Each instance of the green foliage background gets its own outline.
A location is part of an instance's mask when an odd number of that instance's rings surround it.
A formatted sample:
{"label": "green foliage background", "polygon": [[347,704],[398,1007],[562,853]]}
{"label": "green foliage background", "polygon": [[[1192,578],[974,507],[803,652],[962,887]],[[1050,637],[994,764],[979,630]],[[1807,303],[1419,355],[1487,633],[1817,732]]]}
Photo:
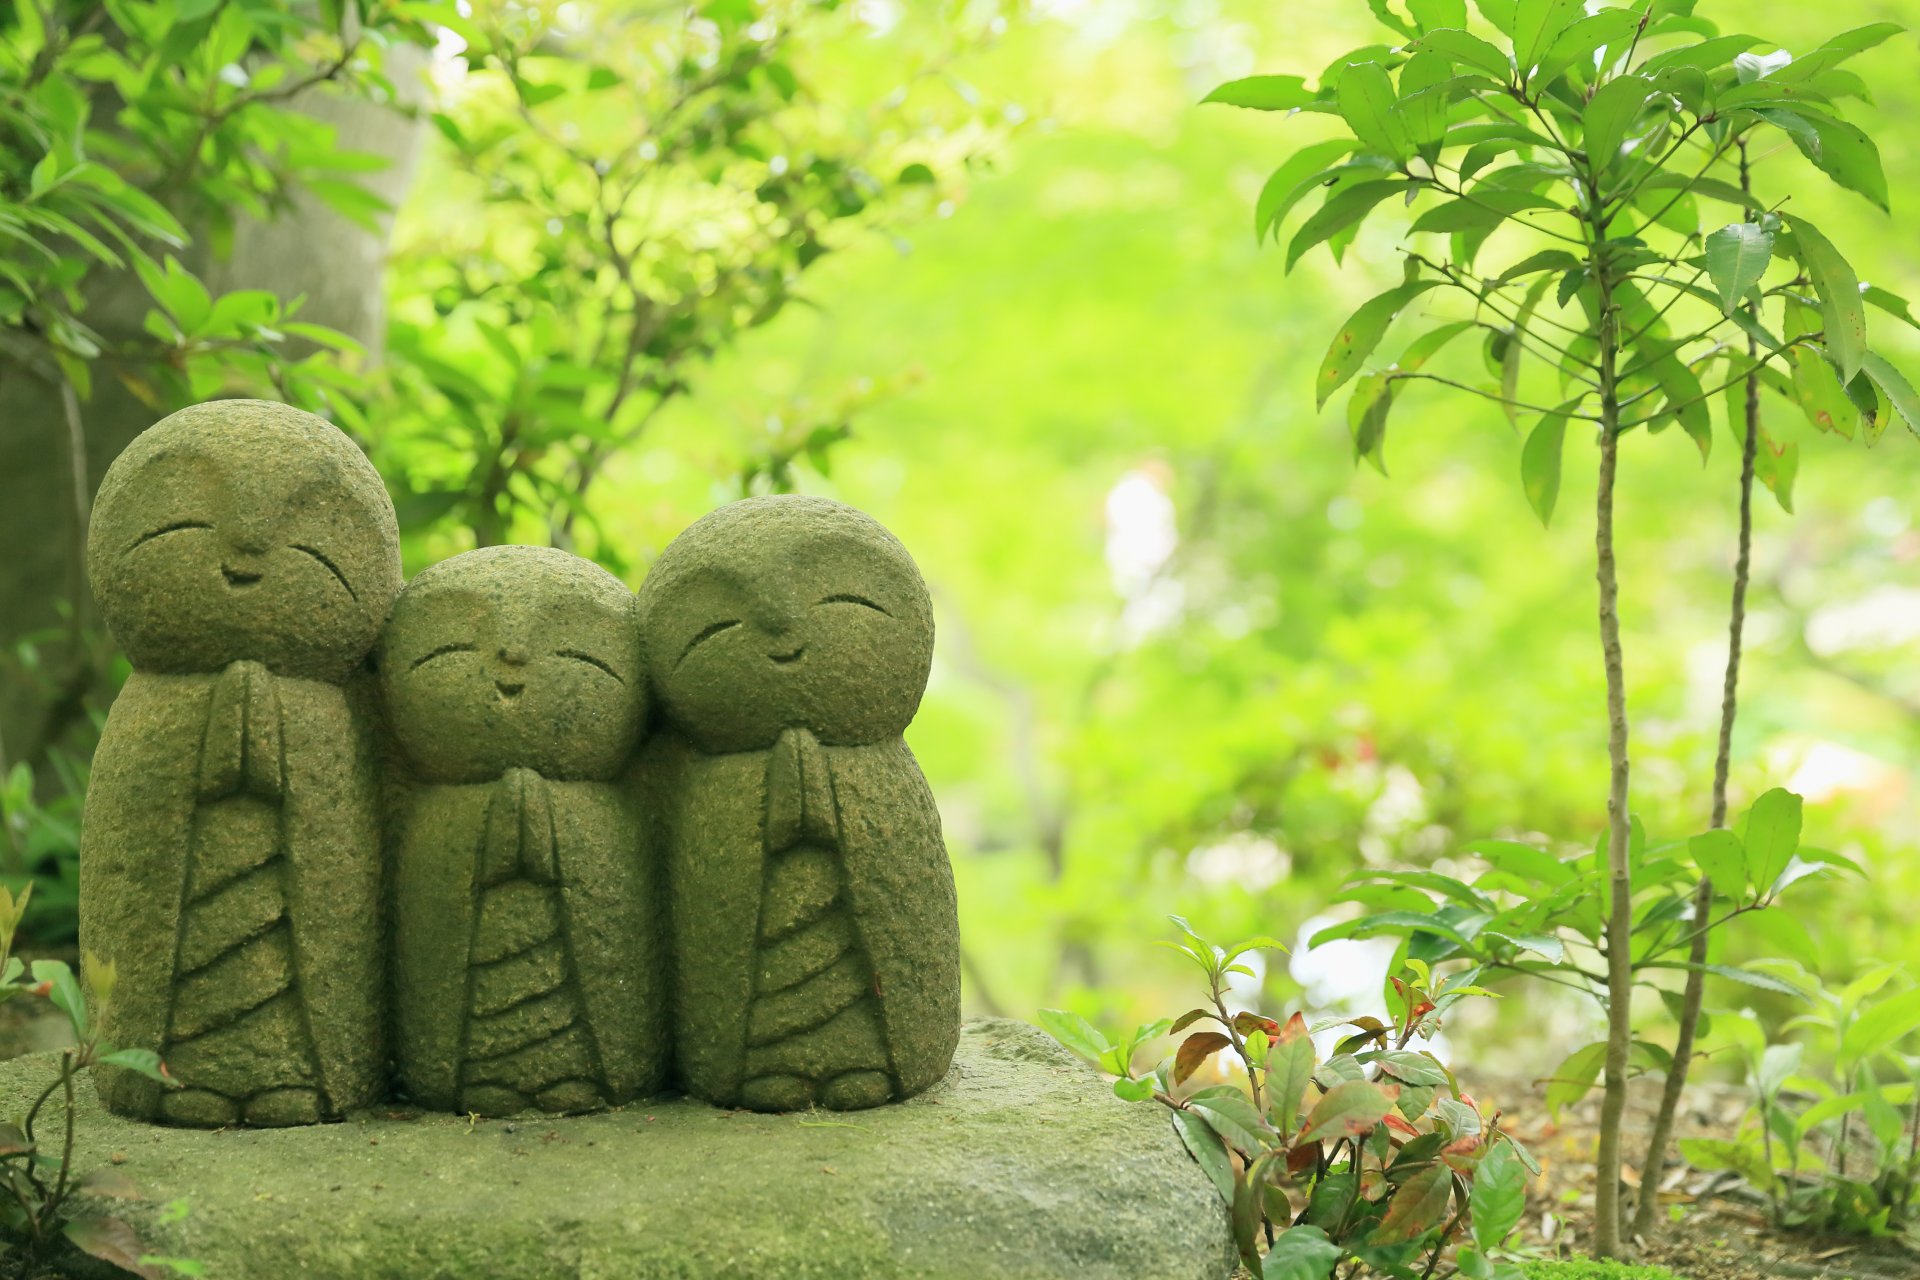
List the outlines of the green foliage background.
{"label": "green foliage background", "polygon": [[[1489,835],[1546,837],[1562,848],[1588,847],[1604,827],[1605,720],[1592,617],[1592,441],[1570,432],[1558,517],[1543,532],[1519,488],[1520,439],[1493,405],[1415,388],[1395,408],[1383,476],[1354,466],[1341,400],[1316,413],[1311,385],[1329,334],[1360,302],[1398,279],[1404,218],[1370,221],[1341,271],[1316,253],[1293,270],[1251,235],[1253,197],[1274,165],[1331,123],[1195,105],[1215,84],[1243,73],[1317,67],[1380,34],[1364,4],[1277,5],[1249,0],[1061,0],[1010,13],[1000,32],[930,24],[898,0],[823,35],[806,70],[839,103],[879,101],[905,66],[941,60],[940,98],[906,120],[938,178],[807,268],[798,305],[744,331],[608,463],[593,491],[594,550],[633,580],[678,528],[743,489],[785,485],[838,497],[874,513],[912,548],[935,591],[941,640],[932,685],[909,739],[939,794],[960,887],[970,1007],[1020,1015],[1061,1004],[1116,1021],[1145,1021],[1183,980],[1177,961],[1144,945],[1177,910],[1211,936],[1293,935],[1360,865],[1472,865],[1460,846]],[[1873,877],[1807,889],[1796,914],[1756,917],[1752,946],[1843,977],[1872,960],[1920,961],[1908,905],[1920,896],[1915,790],[1920,754],[1918,451],[1894,433],[1870,450],[1775,415],[1767,427],[1801,449],[1793,515],[1757,501],[1756,578],[1733,772],[1735,811],[1775,784],[1807,794],[1807,840],[1865,862]],[[1619,517],[1629,693],[1636,712],[1635,803],[1650,830],[1682,833],[1706,826],[1739,452],[1716,403],[1716,445],[1707,466],[1678,431],[1622,452]],[[1879,285],[1919,294],[1916,36],[1910,32],[1857,59],[1876,104],[1853,113],[1881,142],[1894,214],[1832,187],[1789,148],[1760,168]],[[454,253],[523,262],[526,224],[488,209],[451,135],[436,130],[397,223],[387,287],[396,343],[425,343],[477,379],[497,374],[497,353],[442,321],[432,303]],[[467,465],[418,385],[396,374],[386,392],[352,396],[361,431],[403,500]],[[1804,50],[1841,28],[1887,18],[1920,28],[1920,1],[1701,3],[1702,13]],[[1154,493],[1168,501],[1178,542],[1164,565],[1117,577],[1108,549],[1153,529]],[[448,517],[409,529],[409,571],[473,544],[470,528]],[[446,75],[441,111],[468,129],[501,109]],[[1910,371],[1920,367],[1920,340],[1875,314],[1875,343]],[[1481,384],[1492,380],[1464,343],[1434,367]],[[508,520],[505,540],[545,541],[546,523],[531,506]],[[1264,976],[1275,1006],[1290,1002],[1296,979],[1278,964]],[[565,335],[517,329],[523,354]]]}

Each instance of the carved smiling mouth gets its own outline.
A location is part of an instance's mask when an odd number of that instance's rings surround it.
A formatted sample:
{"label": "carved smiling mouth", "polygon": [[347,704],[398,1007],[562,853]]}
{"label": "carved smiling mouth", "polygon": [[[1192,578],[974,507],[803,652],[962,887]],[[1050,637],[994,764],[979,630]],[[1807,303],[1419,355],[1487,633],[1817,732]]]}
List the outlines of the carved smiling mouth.
{"label": "carved smiling mouth", "polygon": [[234,569],[223,565],[221,572],[231,588],[241,588],[256,584],[261,580],[262,574],[258,572],[247,572]]}
{"label": "carved smiling mouth", "polygon": [[496,687],[502,696],[509,699],[517,697],[525,688],[524,683],[510,683],[496,680]]}
{"label": "carved smiling mouth", "polygon": [[790,664],[800,659],[806,650],[804,644],[785,654],[768,654],[770,660],[776,664],[785,665]]}

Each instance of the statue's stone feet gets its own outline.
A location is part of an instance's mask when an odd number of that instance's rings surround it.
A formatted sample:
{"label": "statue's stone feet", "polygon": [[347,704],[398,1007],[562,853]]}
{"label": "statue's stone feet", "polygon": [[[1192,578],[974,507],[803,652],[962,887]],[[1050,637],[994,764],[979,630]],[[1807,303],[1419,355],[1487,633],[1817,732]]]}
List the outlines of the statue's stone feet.
{"label": "statue's stone feet", "polygon": [[559,1083],[541,1092],[536,1100],[540,1109],[551,1114],[579,1114],[605,1109],[609,1102],[602,1089],[589,1081],[576,1080]]}
{"label": "statue's stone feet", "polygon": [[284,1127],[315,1124],[326,1118],[327,1110],[319,1090],[295,1087],[263,1091],[247,1101],[244,1112],[246,1124],[259,1127]]}
{"label": "statue's stone feet", "polygon": [[826,1082],[819,1092],[818,1099],[820,1105],[833,1110],[857,1110],[875,1107],[888,1101],[892,1093],[892,1083],[886,1075],[878,1071],[866,1070],[843,1073]]}
{"label": "statue's stone feet", "polygon": [[799,1077],[786,1075],[758,1077],[743,1083],[738,1104],[749,1111],[776,1112],[802,1110],[812,1104],[813,1090],[810,1082]]}
{"label": "statue's stone feet", "polygon": [[237,1124],[241,1118],[240,1106],[229,1097],[204,1089],[187,1088],[163,1095],[160,1102],[160,1118],[163,1123],[176,1126],[202,1128],[220,1128]]}

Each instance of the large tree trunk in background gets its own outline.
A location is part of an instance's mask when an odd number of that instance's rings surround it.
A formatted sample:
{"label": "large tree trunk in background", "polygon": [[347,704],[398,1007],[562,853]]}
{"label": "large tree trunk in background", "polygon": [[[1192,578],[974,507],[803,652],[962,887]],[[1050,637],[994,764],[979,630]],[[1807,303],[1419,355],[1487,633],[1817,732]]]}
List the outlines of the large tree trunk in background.
{"label": "large tree trunk in background", "polygon": [[[9,650],[27,635],[60,626],[59,604],[85,583],[77,555],[85,531],[76,531],[69,440],[59,389],[16,365],[0,362],[0,585],[0,649]],[[243,222],[236,230],[229,259],[216,263],[197,247],[191,264],[214,293],[241,288],[265,288],[285,298],[308,296],[298,318],[342,330],[378,353],[384,341],[384,269],[388,236],[367,232],[303,192],[294,195],[292,208],[270,223]],[[102,673],[76,668],[62,636],[45,647],[46,674],[64,687],[51,696],[18,680],[0,680],[0,740],[10,761],[34,758],[84,724],[84,698],[96,688]],[[335,126],[340,146],[389,157],[390,167],[358,178],[396,207],[413,181],[423,125],[400,112],[319,87],[294,100],[294,109]],[[86,433],[86,473],[90,491],[125,444],[154,421],[154,413],[103,371],[82,411]],[[131,272],[103,280],[86,319],[112,341],[138,332],[148,304]],[[387,48],[387,73],[403,92],[417,85],[428,55],[410,45]]]}

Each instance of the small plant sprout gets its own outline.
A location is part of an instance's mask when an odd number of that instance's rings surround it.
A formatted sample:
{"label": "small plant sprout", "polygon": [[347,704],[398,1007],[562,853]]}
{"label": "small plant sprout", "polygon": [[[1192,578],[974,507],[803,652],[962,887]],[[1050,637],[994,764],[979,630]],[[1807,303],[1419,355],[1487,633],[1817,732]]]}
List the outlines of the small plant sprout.
{"label": "small plant sprout", "polygon": [[[66,1018],[74,1044],[60,1051],[57,1072],[21,1118],[0,1125],[0,1238],[23,1252],[31,1264],[52,1260],[62,1247],[71,1247],[135,1275],[199,1274],[198,1264],[190,1260],[148,1258],[135,1231],[124,1220],[78,1206],[76,1198],[138,1198],[138,1191],[119,1172],[105,1168],[76,1178],[72,1165],[75,1130],[75,1083],[81,1074],[102,1063],[124,1067],[171,1085],[159,1055],[147,1050],[117,1049],[99,1039],[99,1012],[111,1001],[116,979],[115,966],[89,952],[83,955],[80,978],[63,961],[38,959],[28,966],[12,953],[15,933],[26,913],[31,892],[30,884],[17,898],[0,886],[0,1004],[20,996],[47,998]],[[46,1129],[54,1104],[60,1117],[51,1136]]]}

